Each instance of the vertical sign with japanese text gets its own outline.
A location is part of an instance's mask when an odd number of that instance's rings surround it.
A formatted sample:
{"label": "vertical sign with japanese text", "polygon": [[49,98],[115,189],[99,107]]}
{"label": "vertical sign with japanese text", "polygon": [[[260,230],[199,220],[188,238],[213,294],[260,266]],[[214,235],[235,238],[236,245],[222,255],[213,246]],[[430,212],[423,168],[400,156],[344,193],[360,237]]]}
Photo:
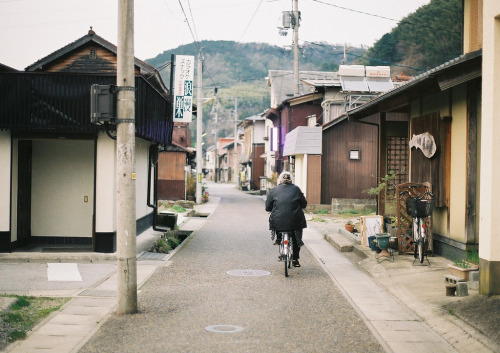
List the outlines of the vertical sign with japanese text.
{"label": "vertical sign with japanese text", "polygon": [[192,122],[193,83],[194,71],[194,56],[176,55],[174,57],[174,73],[173,96],[173,122]]}

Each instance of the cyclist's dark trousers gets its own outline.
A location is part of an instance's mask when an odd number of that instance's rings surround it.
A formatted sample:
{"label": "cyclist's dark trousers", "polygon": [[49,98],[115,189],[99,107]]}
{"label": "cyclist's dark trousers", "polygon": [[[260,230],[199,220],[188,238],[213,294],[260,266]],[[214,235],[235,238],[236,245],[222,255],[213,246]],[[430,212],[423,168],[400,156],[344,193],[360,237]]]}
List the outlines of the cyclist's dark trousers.
{"label": "cyclist's dark trousers", "polygon": [[294,235],[294,239],[292,244],[293,248],[293,260],[297,260],[301,257],[299,257],[300,247],[298,244],[297,239]]}

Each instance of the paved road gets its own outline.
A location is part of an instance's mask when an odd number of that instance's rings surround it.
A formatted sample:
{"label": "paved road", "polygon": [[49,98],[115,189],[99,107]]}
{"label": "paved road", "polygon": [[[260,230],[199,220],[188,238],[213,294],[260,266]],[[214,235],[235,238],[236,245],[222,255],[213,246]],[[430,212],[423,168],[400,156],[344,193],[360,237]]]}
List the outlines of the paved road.
{"label": "paved road", "polygon": [[123,316],[112,315],[79,352],[282,352],[385,352],[365,323],[313,255],[304,246],[301,253],[301,268],[292,268],[290,278],[284,278],[283,264],[277,261],[277,248],[271,245],[263,198],[238,192],[232,185],[213,185],[210,190],[211,195],[222,197],[216,212],[209,217],[203,227],[187,240],[181,249],[142,286],[139,298],[139,314]]}

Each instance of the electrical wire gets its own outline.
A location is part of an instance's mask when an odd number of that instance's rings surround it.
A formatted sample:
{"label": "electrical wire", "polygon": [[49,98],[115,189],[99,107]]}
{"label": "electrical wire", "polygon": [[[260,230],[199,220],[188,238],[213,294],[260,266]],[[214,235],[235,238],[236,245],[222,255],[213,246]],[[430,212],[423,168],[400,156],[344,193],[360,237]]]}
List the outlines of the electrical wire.
{"label": "electrical wire", "polygon": [[[440,27],[434,28],[432,26],[421,23],[410,22],[407,17],[401,20],[399,20],[387,17],[366,12],[352,9],[345,7],[326,2],[321,0],[311,0],[311,1],[333,7],[352,12],[366,15],[379,18],[388,20],[393,21],[399,24],[408,24],[418,26],[421,28],[428,28],[434,30],[445,30],[449,31],[449,28],[443,28],[445,27],[439,28]],[[446,11],[450,13],[456,13],[452,10],[444,9],[439,9]],[[457,34],[461,34],[460,31],[453,30],[452,32]]]}

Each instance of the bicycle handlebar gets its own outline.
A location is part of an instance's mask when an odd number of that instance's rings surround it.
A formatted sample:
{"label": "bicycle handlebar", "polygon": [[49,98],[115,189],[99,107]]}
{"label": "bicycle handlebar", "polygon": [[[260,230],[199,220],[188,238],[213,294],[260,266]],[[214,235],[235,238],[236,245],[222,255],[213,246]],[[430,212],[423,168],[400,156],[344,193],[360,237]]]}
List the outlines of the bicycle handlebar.
{"label": "bicycle handlebar", "polygon": [[[431,198],[431,200],[434,196],[432,192],[428,191],[427,191],[419,197],[415,197],[416,199],[421,200],[425,198],[425,196],[429,195]],[[400,192],[399,197],[403,196],[406,192],[409,196],[410,194],[408,190],[403,190],[405,191]]]}

